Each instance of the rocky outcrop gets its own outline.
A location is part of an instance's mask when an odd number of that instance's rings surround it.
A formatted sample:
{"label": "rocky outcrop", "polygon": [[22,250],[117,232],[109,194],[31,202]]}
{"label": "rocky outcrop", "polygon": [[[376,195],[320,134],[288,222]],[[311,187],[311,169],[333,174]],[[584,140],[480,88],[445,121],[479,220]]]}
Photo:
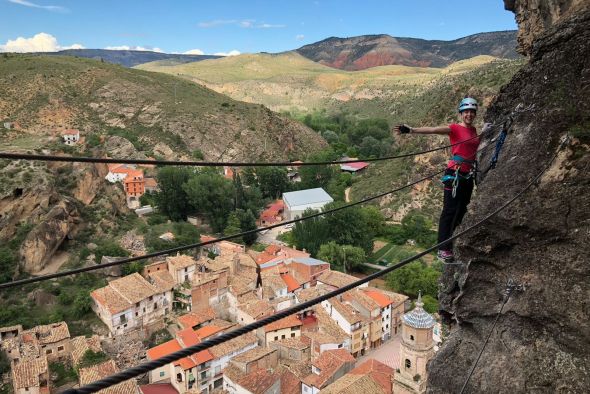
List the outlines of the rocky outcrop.
{"label": "rocky outcrop", "polygon": [[[544,166],[557,151],[561,138],[569,134],[572,139],[538,183],[506,209],[475,230],[460,238],[455,248],[464,266],[445,266],[439,298],[444,315],[457,323],[446,341],[429,365],[429,393],[458,393],[499,312],[508,278],[524,285],[525,291],[513,293],[500,314],[494,331],[467,387],[468,393],[586,393],[590,384],[590,243],[590,170],[590,12],[579,12],[547,30],[532,44],[530,61],[500,93],[487,112],[486,121],[500,122],[520,104],[531,108],[516,116],[514,125],[502,152],[499,167],[489,173],[480,186],[462,228],[476,223],[520,191]],[[537,1],[517,2],[515,8],[538,5]],[[555,0],[553,6],[576,3]],[[490,161],[488,154],[482,158],[483,164]]]}
{"label": "rocky outcrop", "polygon": [[[84,163],[74,163],[74,172],[76,173],[77,181],[75,189],[73,191],[73,196],[85,205],[90,205],[104,184],[104,178],[107,174],[107,166],[103,164],[97,164],[91,165]],[[119,156],[122,157],[130,157],[128,156]]]}
{"label": "rocky outcrop", "polygon": [[586,0],[504,0],[505,9],[514,12],[519,28],[517,40],[518,40],[518,51],[523,54],[527,55],[531,53],[533,42],[545,32],[549,28],[559,22],[590,8],[590,3]]}
{"label": "rocky outcrop", "polygon": [[20,249],[20,269],[25,272],[30,273],[35,273],[42,270],[64,240],[80,221],[79,214],[74,201],[68,198],[66,198],[54,205],[53,205],[49,211],[27,236]]}

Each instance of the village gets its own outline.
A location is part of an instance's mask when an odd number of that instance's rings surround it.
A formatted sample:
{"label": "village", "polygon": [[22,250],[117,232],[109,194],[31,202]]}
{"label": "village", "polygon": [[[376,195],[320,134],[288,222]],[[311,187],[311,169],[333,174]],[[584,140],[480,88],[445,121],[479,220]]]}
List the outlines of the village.
{"label": "village", "polygon": [[[40,393],[59,392],[66,387],[51,387],[49,364],[56,361],[70,365],[77,371],[79,385],[84,385],[144,361],[153,360],[251,323],[354,282],[359,278],[331,269],[330,262],[312,258],[308,251],[291,248],[272,237],[262,252],[248,249],[242,244],[226,241],[211,243],[191,255],[164,256],[149,261],[141,272],[123,276],[117,271],[107,286],[91,291],[92,310],[108,329],[108,335],[71,337],[66,321],[24,329],[20,325],[0,328],[0,346],[10,360],[12,385],[15,393]],[[377,393],[425,393],[426,365],[440,342],[440,324],[423,309],[420,295],[414,306],[407,296],[365,284],[352,290],[257,330],[154,370],[138,380],[132,379],[100,392],[133,394],[178,393],[297,393],[306,394],[366,391]],[[284,192],[282,197],[268,205],[258,218],[257,225],[263,227],[299,217],[307,209],[319,209],[334,200],[322,188]],[[143,194],[159,190],[156,178],[144,176],[144,169],[154,174],[152,165],[143,166],[109,164],[106,180],[113,184],[119,182],[124,186],[127,206],[141,216],[153,213],[152,206],[141,206],[140,199]],[[70,145],[80,142],[80,131],[69,130],[63,133],[64,144]],[[367,167],[367,163],[340,164],[342,171],[357,172]],[[289,180],[297,182],[299,161],[289,167]],[[154,346],[145,346],[146,340],[154,336],[164,338]],[[225,167],[224,176],[231,179],[234,169]],[[201,235],[200,242],[215,241],[213,236]]]}

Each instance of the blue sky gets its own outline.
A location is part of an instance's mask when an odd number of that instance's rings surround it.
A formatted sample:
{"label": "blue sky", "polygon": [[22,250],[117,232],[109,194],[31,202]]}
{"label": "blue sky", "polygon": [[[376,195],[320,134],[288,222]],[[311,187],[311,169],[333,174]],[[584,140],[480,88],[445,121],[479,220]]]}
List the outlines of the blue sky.
{"label": "blue sky", "polygon": [[189,51],[208,54],[238,52],[278,52],[292,49],[333,36],[343,37],[383,33],[399,37],[450,40],[481,32],[517,29],[512,13],[504,10],[502,0],[478,0],[472,1],[438,0],[405,1],[395,0],[301,0],[297,1],[277,0],[271,1],[255,0],[179,1],[147,0],[143,1],[127,0],[0,0],[0,51],[58,50],[66,47],[105,48],[142,48],[181,53]]}

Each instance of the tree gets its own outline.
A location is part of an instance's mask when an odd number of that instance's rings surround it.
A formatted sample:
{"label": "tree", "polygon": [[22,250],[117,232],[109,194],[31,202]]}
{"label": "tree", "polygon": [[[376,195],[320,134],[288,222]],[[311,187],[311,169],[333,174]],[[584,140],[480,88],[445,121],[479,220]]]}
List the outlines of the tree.
{"label": "tree", "polygon": [[331,241],[326,244],[321,245],[318,254],[319,259],[330,263],[332,268],[347,273],[353,272],[357,268],[361,266],[366,260],[366,255],[363,249],[350,245],[340,245],[333,241]]}
{"label": "tree", "polygon": [[[330,239],[335,241],[339,244],[344,245],[351,245],[361,247],[367,254],[372,252],[374,233],[367,223],[360,207],[353,206],[325,216],[326,225],[329,230]],[[324,207],[325,211],[339,207],[346,204],[339,202],[333,202]]]}
{"label": "tree", "polygon": [[418,245],[425,247],[431,246],[436,243],[436,238],[437,234],[431,229],[432,225],[425,216],[421,214],[417,210],[413,210],[406,214],[402,220],[402,228],[406,239],[414,239]]}
{"label": "tree", "polygon": [[218,173],[210,169],[206,169],[197,173],[183,185],[183,189],[186,193],[191,207],[195,212],[208,218],[209,222],[215,231],[221,231],[225,228],[228,215],[233,210],[234,202],[234,187],[232,181],[226,179]]}
{"label": "tree", "polygon": [[279,167],[261,167],[256,170],[257,181],[263,196],[269,198],[275,199],[280,197],[284,191],[289,190],[290,185],[286,169]]}
{"label": "tree", "polygon": [[[319,165],[317,166],[303,166],[299,169],[301,177],[301,187],[304,189],[321,187],[326,188],[331,179],[335,176],[337,170],[334,166],[326,165]],[[309,156],[307,161],[323,162],[336,160],[338,155],[330,148],[329,148],[318,153]]]}
{"label": "tree", "polygon": [[72,307],[73,316],[77,318],[81,318],[82,317],[91,311],[91,299],[89,293],[78,293],[74,299]]}
{"label": "tree", "polygon": [[434,298],[437,297],[438,289],[438,280],[440,276],[440,271],[432,267],[428,267],[424,262],[417,261],[408,264],[390,273],[386,279],[387,283],[394,291],[403,293],[413,298],[417,297],[419,289],[421,290],[424,296],[428,295]]}
{"label": "tree", "polygon": [[157,179],[160,190],[155,196],[155,201],[158,207],[159,211],[165,214],[173,221],[186,220],[189,210],[189,202],[187,193],[183,185],[188,182],[192,175],[192,171],[186,168],[166,167],[158,171]]}
{"label": "tree", "polygon": [[5,282],[10,281],[12,277],[12,273],[14,272],[15,264],[15,258],[14,254],[10,248],[3,246],[0,249],[0,281]]}
{"label": "tree", "polygon": [[439,309],[439,304],[437,299],[428,294],[427,294],[422,297],[423,304],[424,302],[424,306],[423,308],[429,313],[437,313]]}
{"label": "tree", "polygon": [[[256,222],[256,218],[250,210],[245,211],[243,210],[237,210],[236,213],[239,219],[240,223],[240,228],[242,232],[253,230],[257,228]],[[257,233],[252,233],[242,236],[243,240],[246,245],[251,245],[255,243],[257,239]]]}
{"label": "tree", "polygon": [[116,257],[125,257],[129,256],[129,252],[114,241],[115,240],[107,239],[100,242],[94,252],[95,258],[96,263],[100,264],[103,256]]}
{"label": "tree", "polygon": [[[240,224],[240,220],[236,211],[233,211],[228,217],[227,221],[227,225],[223,232],[224,236],[233,235],[241,232]],[[233,238],[232,240],[233,242],[242,243],[245,241],[240,237],[238,238]]]}
{"label": "tree", "polygon": [[373,234],[376,236],[383,234],[385,227],[385,219],[382,214],[378,207],[370,205],[360,208],[365,221]]}
{"label": "tree", "polygon": [[[292,231],[293,238],[295,246],[299,249],[305,249],[313,256],[317,255],[321,245],[330,241],[330,237],[329,228],[327,227],[327,223],[322,217],[316,217],[302,222],[297,222]],[[303,212],[302,217],[306,217],[318,212],[312,209],[308,209]]]}

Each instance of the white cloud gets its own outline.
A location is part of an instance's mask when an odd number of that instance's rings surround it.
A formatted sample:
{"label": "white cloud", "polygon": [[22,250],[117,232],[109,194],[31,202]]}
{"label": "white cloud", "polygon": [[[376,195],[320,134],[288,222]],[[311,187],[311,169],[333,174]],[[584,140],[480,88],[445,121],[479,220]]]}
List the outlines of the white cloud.
{"label": "white cloud", "polygon": [[64,13],[70,11],[66,8],[61,6],[49,5],[45,6],[36,4],[25,0],[8,0],[9,2],[20,5],[32,8],[44,9],[45,10],[55,12],[60,12]]}
{"label": "white cloud", "polygon": [[141,51],[162,52],[163,52],[161,48],[155,47],[132,46],[130,46],[126,45],[123,45],[119,46],[108,46],[103,49],[110,50],[124,50]]}
{"label": "white cloud", "polygon": [[261,22],[257,23],[255,19],[249,19],[237,20],[233,19],[231,20],[216,20],[201,22],[197,25],[202,28],[210,28],[217,27],[225,25],[232,25],[244,28],[269,29],[267,28],[284,28],[288,26],[281,24],[273,24]]}
{"label": "white cloud", "polygon": [[295,39],[298,41],[300,41],[304,39],[306,37],[302,34],[299,34],[295,36]]}
{"label": "white cloud", "polygon": [[202,50],[198,49],[192,49],[185,52],[183,52],[183,54],[194,55],[204,55],[204,52]]}
{"label": "white cloud", "polygon": [[28,52],[54,52],[65,49],[82,49],[85,47],[80,44],[75,44],[68,46],[60,46],[56,38],[50,34],[44,33],[43,32],[37,34],[30,38],[19,37],[13,40],[9,40],[4,44],[0,44],[0,52],[17,52],[21,53]]}
{"label": "white cloud", "polygon": [[225,53],[227,52],[220,52],[214,53],[214,55],[219,56],[236,56],[241,54],[241,52],[236,50],[232,50],[232,51]]}
{"label": "white cloud", "polygon": [[238,23],[238,21],[236,20],[214,20],[212,21],[200,22],[197,26],[204,28],[208,28],[215,27],[223,25],[234,24]]}

